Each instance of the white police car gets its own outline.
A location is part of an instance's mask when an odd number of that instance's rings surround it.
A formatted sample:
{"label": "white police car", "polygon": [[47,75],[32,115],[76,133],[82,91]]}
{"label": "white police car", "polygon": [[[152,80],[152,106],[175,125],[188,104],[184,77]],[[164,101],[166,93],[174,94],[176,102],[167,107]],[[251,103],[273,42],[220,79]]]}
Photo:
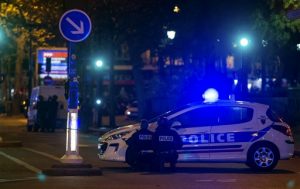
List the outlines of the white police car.
{"label": "white police car", "polygon": [[[179,155],[178,162],[243,162],[253,169],[262,170],[272,170],[276,165],[279,159],[288,159],[292,157],[294,152],[294,141],[290,127],[279,118],[268,106],[263,104],[240,101],[219,101],[215,102],[197,103],[187,105],[181,108],[164,114],[172,124],[172,128],[178,132],[182,139],[184,146],[178,151]],[[125,161],[125,154],[127,147],[125,140],[131,136],[139,128],[139,124],[136,124],[123,127],[110,131],[99,138],[99,143],[98,147],[100,159],[104,160],[121,161]],[[149,125],[149,130],[155,131],[157,126],[155,118]]]}

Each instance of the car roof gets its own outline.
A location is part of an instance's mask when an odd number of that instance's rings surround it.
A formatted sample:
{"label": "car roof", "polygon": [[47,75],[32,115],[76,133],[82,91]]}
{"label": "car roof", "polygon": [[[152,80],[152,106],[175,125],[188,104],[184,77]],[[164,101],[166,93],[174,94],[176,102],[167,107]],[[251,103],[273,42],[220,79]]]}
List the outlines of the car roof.
{"label": "car roof", "polygon": [[243,101],[225,100],[219,100],[215,102],[197,102],[191,103],[187,105],[186,106],[186,107],[201,106],[236,106],[244,106],[256,108],[267,108],[270,106],[265,104],[255,102]]}

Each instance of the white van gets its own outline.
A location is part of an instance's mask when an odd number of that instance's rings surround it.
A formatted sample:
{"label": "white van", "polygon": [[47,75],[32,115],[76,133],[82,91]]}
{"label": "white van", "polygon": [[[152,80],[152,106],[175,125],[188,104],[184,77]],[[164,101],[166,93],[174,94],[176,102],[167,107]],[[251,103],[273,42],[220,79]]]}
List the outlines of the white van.
{"label": "white van", "polygon": [[67,100],[66,100],[64,95],[65,91],[64,86],[38,86],[34,88],[33,87],[31,94],[29,105],[28,107],[27,130],[30,131],[33,129],[36,124],[37,120],[37,109],[36,104],[37,106],[38,97],[41,96],[46,100],[51,96],[55,95],[57,96],[58,106],[57,116],[56,125],[58,127],[64,128],[66,124],[67,116]]}

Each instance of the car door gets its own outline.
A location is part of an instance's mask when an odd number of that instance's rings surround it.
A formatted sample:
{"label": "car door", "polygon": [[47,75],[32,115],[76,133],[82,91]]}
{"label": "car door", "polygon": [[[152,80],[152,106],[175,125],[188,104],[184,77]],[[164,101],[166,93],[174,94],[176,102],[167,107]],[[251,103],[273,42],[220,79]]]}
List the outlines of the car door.
{"label": "car door", "polygon": [[252,108],[237,106],[221,106],[217,108],[216,113],[218,117],[218,123],[211,126],[211,143],[210,160],[240,160],[244,151],[246,147],[253,138],[252,134],[257,131],[255,120],[253,120],[253,110]]}
{"label": "car door", "polygon": [[181,137],[183,142],[183,146],[181,150],[179,150],[179,161],[198,161],[209,160],[210,131],[212,126],[218,120],[210,107],[198,107],[196,108],[191,108],[177,113],[177,115],[170,119],[172,126],[172,128],[176,130]]}

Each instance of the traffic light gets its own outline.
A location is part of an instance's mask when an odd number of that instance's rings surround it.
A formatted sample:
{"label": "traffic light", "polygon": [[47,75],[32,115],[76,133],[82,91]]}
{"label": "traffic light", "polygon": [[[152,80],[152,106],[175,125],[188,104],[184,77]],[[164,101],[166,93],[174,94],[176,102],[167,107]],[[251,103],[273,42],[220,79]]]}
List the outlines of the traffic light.
{"label": "traffic light", "polygon": [[47,57],[46,60],[46,72],[51,72],[51,57]]}

